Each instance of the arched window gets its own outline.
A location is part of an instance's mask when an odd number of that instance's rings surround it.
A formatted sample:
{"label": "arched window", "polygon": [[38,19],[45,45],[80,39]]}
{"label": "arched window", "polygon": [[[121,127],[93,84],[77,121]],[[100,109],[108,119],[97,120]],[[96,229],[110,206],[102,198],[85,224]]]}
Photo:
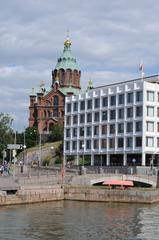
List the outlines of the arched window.
{"label": "arched window", "polygon": [[58,96],[54,96],[53,105],[55,107],[59,106],[58,105],[58,101],[59,102]]}

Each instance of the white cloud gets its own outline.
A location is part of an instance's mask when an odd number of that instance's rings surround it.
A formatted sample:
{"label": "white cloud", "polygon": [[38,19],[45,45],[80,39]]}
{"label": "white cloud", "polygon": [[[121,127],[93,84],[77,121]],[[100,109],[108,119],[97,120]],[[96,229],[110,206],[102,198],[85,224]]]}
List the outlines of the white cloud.
{"label": "white cloud", "polygon": [[0,80],[1,84],[0,93],[0,110],[6,112],[10,113],[15,116],[15,127],[21,130],[25,124],[26,127],[28,115],[27,108],[29,103],[28,95],[32,87],[38,86],[41,80],[45,80],[47,87],[51,86],[51,71],[55,67],[57,59],[61,54],[63,49],[63,42],[68,28],[72,42],[72,51],[77,60],[82,72],[81,83],[84,87],[91,76],[95,85],[107,84],[110,82],[122,81],[138,77],[138,64],[142,58],[145,66],[145,75],[154,74],[158,73],[159,24],[158,19],[159,6],[157,0],[139,0],[128,1],[126,0],[101,1],[91,0],[69,0],[65,1],[61,0],[30,0],[26,1],[22,0],[18,0],[6,1],[0,0],[1,7],[0,12]]}

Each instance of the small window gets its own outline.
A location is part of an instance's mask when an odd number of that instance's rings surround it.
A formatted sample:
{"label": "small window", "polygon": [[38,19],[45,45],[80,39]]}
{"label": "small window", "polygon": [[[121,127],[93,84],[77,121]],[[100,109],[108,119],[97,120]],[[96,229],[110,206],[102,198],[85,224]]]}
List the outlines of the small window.
{"label": "small window", "polygon": [[116,116],[116,111],[114,110],[110,110],[110,120],[115,120]]}
{"label": "small window", "polygon": [[124,133],[124,123],[119,123],[118,126],[118,133]]}
{"label": "small window", "polygon": [[154,107],[148,106],[147,109],[147,116],[152,117],[154,117]]}
{"label": "small window", "polygon": [[122,108],[123,109],[118,109],[118,119],[124,119],[124,109]]}
{"label": "small window", "polygon": [[137,108],[136,106],[136,117],[141,117],[142,115],[142,106],[138,106]]}
{"label": "small window", "polygon": [[85,101],[81,101],[80,104],[80,110],[85,110]]}
{"label": "small window", "polygon": [[154,138],[152,137],[146,137],[146,146],[149,147],[154,147]]}
{"label": "small window", "polygon": [[147,131],[150,132],[154,132],[154,122],[147,122]]}
{"label": "small window", "polygon": [[127,102],[128,104],[133,103],[133,92],[129,92],[131,93],[127,93]]}
{"label": "small window", "polygon": [[115,124],[110,124],[109,129],[109,133],[111,134],[115,134]]}
{"label": "small window", "polygon": [[132,108],[127,108],[127,118],[133,118],[133,108],[131,107]]}
{"label": "small window", "polygon": [[136,147],[142,147],[142,137],[136,137],[136,145],[135,143]]}
{"label": "small window", "polygon": [[107,107],[108,105],[108,97],[103,97],[102,100],[102,107]]}
{"label": "small window", "polygon": [[118,138],[118,148],[123,148],[124,143],[124,139],[122,138]]}
{"label": "small window", "polygon": [[99,108],[100,106],[100,99],[98,98],[94,100],[95,102],[94,101],[94,106],[95,108]]}
{"label": "small window", "polygon": [[94,121],[97,122],[99,121],[99,112],[95,112],[94,115]]}
{"label": "small window", "polygon": [[92,100],[90,98],[87,102],[87,108],[88,110],[92,109]]}
{"label": "small window", "polygon": [[126,140],[126,147],[128,148],[132,148],[133,144],[132,146],[133,142],[132,137],[128,137]]}
{"label": "small window", "polygon": [[88,113],[87,116],[87,123],[92,122],[92,113]]}
{"label": "small window", "polygon": [[143,92],[141,91],[137,91],[136,94],[136,102],[140,102],[143,101]]}
{"label": "small window", "polygon": [[154,92],[152,91],[147,91],[147,101],[149,101],[153,102],[154,100]]}
{"label": "small window", "polygon": [[107,119],[107,111],[102,111],[102,121],[106,121]]}
{"label": "small window", "polygon": [[78,103],[76,102],[74,102],[73,106],[73,110],[74,112],[78,111]]}
{"label": "small window", "polygon": [[110,106],[115,106],[116,104],[116,96],[111,96],[110,99]]}
{"label": "small window", "polygon": [[67,104],[67,113],[70,113],[71,111],[71,104],[69,104],[71,103]]}

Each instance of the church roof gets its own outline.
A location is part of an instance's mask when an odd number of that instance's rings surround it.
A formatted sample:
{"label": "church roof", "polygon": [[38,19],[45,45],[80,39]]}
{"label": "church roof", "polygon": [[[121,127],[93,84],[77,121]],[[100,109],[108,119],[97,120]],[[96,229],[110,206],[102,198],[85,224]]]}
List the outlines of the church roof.
{"label": "church roof", "polygon": [[73,95],[78,95],[80,93],[80,89],[75,88],[71,86],[67,87],[58,88],[60,89],[58,90],[66,96],[68,93],[73,93]]}
{"label": "church roof", "polygon": [[64,69],[64,70],[68,69],[75,70],[79,70],[78,66],[76,62],[76,59],[72,56],[71,47],[70,49],[71,44],[71,41],[67,38],[64,43],[64,48],[62,56],[59,59],[58,57],[58,61],[56,65],[55,69],[59,70],[60,69]]}

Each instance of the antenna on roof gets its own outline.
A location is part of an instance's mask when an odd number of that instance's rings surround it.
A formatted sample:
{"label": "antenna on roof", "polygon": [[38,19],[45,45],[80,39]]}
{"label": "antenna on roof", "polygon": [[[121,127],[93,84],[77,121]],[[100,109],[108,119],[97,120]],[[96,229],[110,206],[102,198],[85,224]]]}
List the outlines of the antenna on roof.
{"label": "antenna on roof", "polygon": [[143,61],[140,61],[139,68],[140,73],[141,75],[141,79],[145,78],[144,77],[144,66]]}

